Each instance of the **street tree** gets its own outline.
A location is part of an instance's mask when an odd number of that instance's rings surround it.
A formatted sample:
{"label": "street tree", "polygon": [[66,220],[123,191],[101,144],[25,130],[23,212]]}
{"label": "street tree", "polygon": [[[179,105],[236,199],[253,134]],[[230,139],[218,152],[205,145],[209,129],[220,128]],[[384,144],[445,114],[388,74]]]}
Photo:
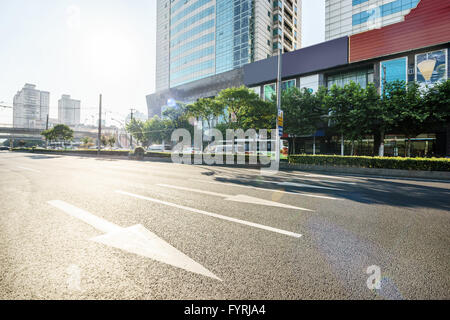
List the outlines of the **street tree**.
{"label": "street tree", "polygon": [[357,140],[363,136],[364,132],[361,126],[361,120],[358,115],[358,111],[361,107],[363,101],[364,91],[358,83],[351,82],[343,87],[334,86],[330,89],[329,93],[325,98],[325,105],[328,111],[332,126],[341,137],[341,155],[344,155],[344,139],[345,137],[353,141]]}
{"label": "street tree", "polygon": [[81,139],[82,145],[83,147],[87,148],[93,145],[93,139],[90,137],[84,137]]}
{"label": "street tree", "polygon": [[187,107],[183,105],[166,109],[163,113],[163,122],[165,130],[163,133],[162,140],[165,141],[170,141],[171,139],[172,132],[178,129],[185,129],[190,132],[191,136],[195,135],[194,134],[194,123],[189,115],[187,111]]}
{"label": "street tree", "polygon": [[385,136],[392,126],[393,122],[393,113],[383,104],[377,89],[373,83],[369,83],[366,88],[362,92],[360,104],[357,104],[358,108],[353,111],[355,119],[361,135],[360,139],[365,135],[369,135],[374,137],[373,155],[384,156],[384,144]]}
{"label": "street tree", "polygon": [[48,130],[43,131],[41,134],[45,137],[47,141],[61,141],[63,142],[72,141],[74,136],[74,132],[71,128],[66,125],[62,124],[60,124]]}
{"label": "street tree", "polygon": [[387,84],[383,97],[383,103],[385,104],[385,108],[393,115],[393,129],[405,135],[407,142],[407,146],[405,149],[405,156],[410,157],[411,155],[411,139],[416,137],[426,130],[425,125],[429,117],[430,113],[425,107],[425,103],[424,94],[419,84],[415,82],[411,82],[407,84],[403,81],[395,81]]}
{"label": "street tree", "polygon": [[323,107],[322,98],[326,88],[322,87],[320,93],[316,94],[310,90],[305,88],[301,90],[297,88],[291,88],[288,90],[282,92],[282,107],[284,114],[284,132],[294,136],[293,141],[293,148],[292,152],[295,154],[296,136],[309,135],[315,135],[316,132],[322,120],[322,118],[326,113]]}
{"label": "street tree", "polygon": [[111,147],[109,148],[113,148],[116,142],[116,137],[112,135],[111,134],[108,138],[108,145]]}
{"label": "street tree", "polygon": [[222,105],[214,98],[202,98],[187,106],[186,107],[186,113],[189,117],[193,117],[199,120],[203,120],[207,122],[209,128],[212,128],[212,120],[224,114],[224,110]]}
{"label": "street tree", "polygon": [[105,147],[108,145],[108,138],[110,138],[106,135],[102,135],[100,139],[102,145]]}
{"label": "street tree", "polygon": [[439,128],[443,125],[450,126],[450,79],[444,82],[441,82],[431,87],[429,87],[424,97],[425,107],[429,113],[429,116],[426,122],[426,128]]}
{"label": "street tree", "polygon": [[277,115],[276,106],[269,102],[261,100],[257,94],[244,86],[237,88],[231,88],[223,90],[218,95],[217,100],[223,110],[225,110],[225,121],[229,128],[246,130],[249,129],[273,129],[276,124],[276,117]]}
{"label": "street tree", "polygon": [[147,145],[148,143],[148,139],[146,135],[145,134],[146,129],[145,128],[145,122],[141,120],[135,119],[130,120],[126,125],[126,129],[128,133],[130,133],[135,140],[142,145]]}

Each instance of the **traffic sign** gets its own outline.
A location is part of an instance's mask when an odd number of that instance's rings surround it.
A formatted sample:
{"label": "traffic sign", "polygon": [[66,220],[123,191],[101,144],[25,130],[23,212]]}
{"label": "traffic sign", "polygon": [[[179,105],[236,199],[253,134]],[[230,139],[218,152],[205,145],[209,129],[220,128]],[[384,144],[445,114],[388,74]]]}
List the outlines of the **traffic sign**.
{"label": "traffic sign", "polygon": [[279,110],[277,119],[278,131],[280,137],[284,136],[283,135],[284,123],[284,114],[282,110]]}

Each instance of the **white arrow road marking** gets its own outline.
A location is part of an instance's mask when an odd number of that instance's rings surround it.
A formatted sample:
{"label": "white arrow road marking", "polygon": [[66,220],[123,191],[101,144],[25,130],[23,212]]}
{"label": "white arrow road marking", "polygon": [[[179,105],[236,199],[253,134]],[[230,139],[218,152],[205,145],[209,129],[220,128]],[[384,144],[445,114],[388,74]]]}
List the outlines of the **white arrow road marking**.
{"label": "white arrow road marking", "polygon": [[322,199],[333,200],[344,200],[342,199],[332,197],[315,195],[311,194],[300,193],[274,189],[270,189],[258,187],[244,185],[229,183],[204,180],[196,179],[190,179],[190,181],[213,184],[222,185],[226,185],[235,187],[252,189],[265,191],[272,192],[276,192],[295,195]]}
{"label": "white arrow road marking", "polygon": [[33,172],[40,173],[41,171],[25,167],[18,166],[17,168],[24,170]]}
{"label": "white arrow road marking", "polygon": [[313,210],[292,206],[277,202],[262,199],[245,195],[239,195],[233,196],[207,191],[196,189],[182,187],[164,184],[158,184],[158,186],[186,191],[199,193],[206,194],[218,197],[221,197],[228,201],[248,203],[253,204],[260,205],[271,206],[290,209],[314,212]]}
{"label": "white arrow road marking", "polygon": [[310,188],[318,189],[322,189],[333,190],[342,191],[342,189],[333,188],[329,187],[318,186],[305,184],[290,182],[281,182],[267,181],[263,181],[269,183],[274,183],[283,186],[303,187]]}
{"label": "white arrow road marking", "polygon": [[259,224],[238,219],[209,212],[176,204],[160,200],[139,195],[123,191],[117,191],[117,193],[140,199],[180,209],[216,218],[227,221],[234,222],[240,224],[257,228],[264,230],[273,232],[297,238],[299,238],[303,236],[300,234],[275,228]]}
{"label": "white arrow road marking", "polygon": [[62,201],[56,200],[47,202],[51,205],[103,232],[107,234],[96,237],[91,240],[105,245],[152,259],[166,264],[198,274],[222,281],[222,280],[198,263],[169,244],[141,225],[137,225],[127,228],[123,228],[81,209]]}

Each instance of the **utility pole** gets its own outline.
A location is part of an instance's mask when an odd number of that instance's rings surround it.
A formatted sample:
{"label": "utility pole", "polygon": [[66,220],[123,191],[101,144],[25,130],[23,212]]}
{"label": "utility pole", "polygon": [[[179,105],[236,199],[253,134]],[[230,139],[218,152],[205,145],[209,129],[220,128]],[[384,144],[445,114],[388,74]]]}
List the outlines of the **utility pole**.
{"label": "utility pole", "polygon": [[99,115],[98,132],[98,150],[97,154],[100,155],[101,149],[101,131],[102,113],[102,94],[100,94],[99,101]]}
{"label": "utility pole", "polygon": [[[131,131],[130,136],[130,150],[133,150],[133,136]],[[133,107],[131,110],[130,108],[131,114],[131,122],[133,119],[134,111]]]}
{"label": "utility pole", "polygon": [[281,108],[282,82],[282,49],[279,49],[278,58],[278,64],[277,85],[277,108],[276,135],[276,144],[275,148],[276,162],[279,163],[280,161],[280,146],[281,138],[280,140],[279,119],[282,110]]}
{"label": "utility pole", "polygon": [[[384,142],[384,130],[381,134],[381,138],[379,150],[379,155],[380,157],[384,156],[384,151],[385,147]],[[387,81],[387,73],[386,66],[383,66],[383,77],[384,75],[383,84],[383,98],[385,98],[385,93]]]}
{"label": "utility pole", "polygon": [[[48,130],[49,126],[49,114],[47,114],[46,121],[46,131]],[[48,149],[48,139],[46,139],[46,149]]]}

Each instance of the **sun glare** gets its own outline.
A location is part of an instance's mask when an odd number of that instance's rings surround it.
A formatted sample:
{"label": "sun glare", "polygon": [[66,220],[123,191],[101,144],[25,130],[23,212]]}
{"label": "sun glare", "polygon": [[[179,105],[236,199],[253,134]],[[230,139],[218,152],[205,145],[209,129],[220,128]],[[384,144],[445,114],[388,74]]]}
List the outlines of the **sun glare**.
{"label": "sun glare", "polygon": [[97,30],[99,31],[94,31],[84,37],[85,61],[88,66],[89,70],[96,78],[100,78],[111,81],[112,80],[117,80],[129,73],[132,68],[133,70],[136,62],[136,52],[134,44],[128,39],[127,35],[120,32],[113,31]]}

